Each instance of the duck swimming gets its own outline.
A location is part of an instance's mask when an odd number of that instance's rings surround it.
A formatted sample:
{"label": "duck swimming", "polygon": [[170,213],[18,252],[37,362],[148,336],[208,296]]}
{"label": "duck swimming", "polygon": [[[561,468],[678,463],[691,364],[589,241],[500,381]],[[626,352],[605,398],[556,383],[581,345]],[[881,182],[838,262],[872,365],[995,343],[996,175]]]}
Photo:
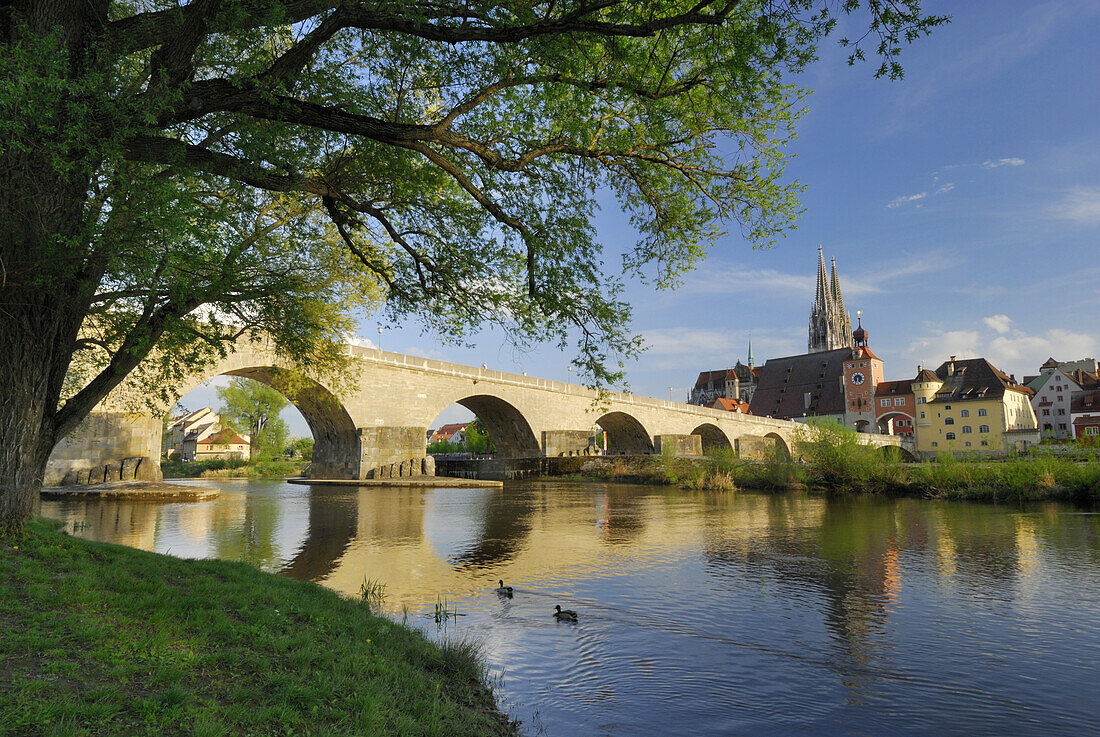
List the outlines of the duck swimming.
{"label": "duck swimming", "polygon": [[505,587],[502,579],[498,581],[499,586],[495,590],[496,594],[509,597],[513,596],[513,587],[509,586]]}
{"label": "duck swimming", "polygon": [[559,621],[574,622],[578,622],[578,616],[575,610],[562,610],[560,605],[556,605],[554,617]]}

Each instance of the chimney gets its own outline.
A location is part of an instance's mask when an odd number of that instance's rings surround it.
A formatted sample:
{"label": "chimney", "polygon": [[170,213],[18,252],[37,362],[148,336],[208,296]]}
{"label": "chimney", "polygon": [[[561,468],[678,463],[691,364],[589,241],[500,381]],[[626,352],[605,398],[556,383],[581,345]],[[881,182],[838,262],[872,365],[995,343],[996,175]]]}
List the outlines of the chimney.
{"label": "chimney", "polygon": [[953,376],[955,371],[954,363],[956,359],[956,355],[952,355],[948,364],[947,369],[947,376]]}

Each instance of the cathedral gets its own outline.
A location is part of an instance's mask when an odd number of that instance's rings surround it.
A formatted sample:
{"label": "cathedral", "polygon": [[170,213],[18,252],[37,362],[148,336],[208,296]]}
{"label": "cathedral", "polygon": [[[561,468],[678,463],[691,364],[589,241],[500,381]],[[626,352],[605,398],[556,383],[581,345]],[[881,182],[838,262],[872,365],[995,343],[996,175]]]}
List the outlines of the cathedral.
{"label": "cathedral", "polygon": [[816,297],[810,314],[808,338],[808,353],[824,352],[840,348],[853,348],[852,328],[849,316],[845,309],[836,267],[836,258],[832,258],[831,280],[827,279],[822,248],[819,245],[819,259],[817,279]]}

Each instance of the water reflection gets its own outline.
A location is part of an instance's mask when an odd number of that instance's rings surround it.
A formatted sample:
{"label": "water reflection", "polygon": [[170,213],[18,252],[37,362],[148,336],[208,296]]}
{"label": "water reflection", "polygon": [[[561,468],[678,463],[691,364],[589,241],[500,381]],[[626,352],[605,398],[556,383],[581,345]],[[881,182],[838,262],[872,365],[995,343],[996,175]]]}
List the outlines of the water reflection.
{"label": "water reflection", "polygon": [[[177,555],[237,559],[354,594],[366,577],[384,581],[391,611],[428,612],[441,596],[465,613],[454,628],[482,639],[494,670],[505,673],[505,704],[529,724],[535,712],[549,734],[970,734],[974,733],[1077,734],[1100,727],[1077,687],[1100,676],[1100,516],[1050,503],[1025,509],[906,500],[808,497],[803,495],[698,494],[633,486],[532,481],[500,489],[313,489],[269,482],[225,486],[221,498],[206,503],[48,502],[43,507],[79,535]],[[578,625],[559,625],[548,616],[557,602],[582,612]],[[492,595],[497,578],[517,587],[514,600]]]}

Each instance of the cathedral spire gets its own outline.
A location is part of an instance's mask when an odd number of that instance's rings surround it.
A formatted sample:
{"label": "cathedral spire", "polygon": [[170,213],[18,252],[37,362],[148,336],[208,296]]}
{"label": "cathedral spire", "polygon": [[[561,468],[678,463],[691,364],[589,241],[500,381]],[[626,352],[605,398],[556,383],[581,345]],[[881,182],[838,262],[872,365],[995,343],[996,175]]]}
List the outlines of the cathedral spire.
{"label": "cathedral spire", "polygon": [[750,369],[754,368],[754,359],[753,355],[751,337],[751,332],[750,334],[748,344],[748,354],[747,356],[748,366]]}
{"label": "cathedral spire", "polygon": [[819,245],[819,260],[817,280],[817,288],[814,309],[824,311],[828,310],[830,290],[827,280],[822,246]]}
{"label": "cathedral spire", "polygon": [[849,316],[845,308],[835,258],[832,258],[831,281],[826,271],[823,248],[819,245],[819,253],[816,298],[810,316],[808,348],[809,352],[827,351],[852,346],[852,330]]}
{"label": "cathedral spire", "polygon": [[836,266],[836,259],[834,255],[831,259],[831,279],[830,290],[833,302],[834,309],[840,314],[846,314]]}

